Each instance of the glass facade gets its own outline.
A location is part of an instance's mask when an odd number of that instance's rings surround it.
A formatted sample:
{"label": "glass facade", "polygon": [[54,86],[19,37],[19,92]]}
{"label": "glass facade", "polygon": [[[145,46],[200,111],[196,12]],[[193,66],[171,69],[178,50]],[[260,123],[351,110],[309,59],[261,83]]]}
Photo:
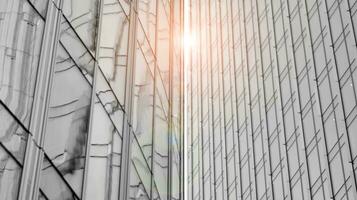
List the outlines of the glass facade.
{"label": "glass facade", "polygon": [[[357,82],[357,0],[113,0],[0,0],[0,199],[96,200],[101,199],[186,199],[210,199],[225,200],[280,199],[357,200]],[[183,29],[191,35],[192,44],[183,46]]]}
{"label": "glass facade", "polygon": [[189,0],[188,25],[196,41],[187,58],[188,72],[187,90],[188,188],[188,199],[217,199],[221,200],[236,199],[310,199],[323,200],[327,199],[346,200],[357,199],[356,186],[357,162],[357,97],[356,93],[357,23],[357,1],[353,0],[218,0]]}
{"label": "glass facade", "polygon": [[0,0],[0,199],[48,199],[52,200],[71,199],[183,199],[183,54],[181,37],[183,30],[183,0],[159,0],[155,1],[133,0]]}

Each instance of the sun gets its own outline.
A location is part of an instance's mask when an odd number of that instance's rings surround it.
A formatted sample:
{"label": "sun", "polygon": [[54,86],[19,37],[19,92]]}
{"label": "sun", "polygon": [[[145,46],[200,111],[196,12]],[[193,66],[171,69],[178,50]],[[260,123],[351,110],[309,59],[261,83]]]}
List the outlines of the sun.
{"label": "sun", "polygon": [[196,42],[195,35],[193,32],[188,32],[188,31],[184,34],[183,39],[183,43],[184,51],[188,52],[191,51],[191,48],[194,48]]}

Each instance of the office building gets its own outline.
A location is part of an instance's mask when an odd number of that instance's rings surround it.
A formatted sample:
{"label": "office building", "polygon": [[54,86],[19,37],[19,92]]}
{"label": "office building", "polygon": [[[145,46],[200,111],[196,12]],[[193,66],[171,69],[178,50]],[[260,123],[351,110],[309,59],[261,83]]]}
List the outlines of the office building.
{"label": "office building", "polygon": [[183,163],[182,158],[183,140],[183,81],[182,52],[180,35],[183,29],[183,1],[115,0],[0,0],[0,173],[0,199],[48,199],[52,200],[69,199],[183,199]]}
{"label": "office building", "polygon": [[187,106],[188,172],[188,199],[246,200],[281,199],[348,200],[357,199],[356,186],[357,162],[357,83],[356,61],[357,55],[357,0],[246,0],[189,0],[189,27],[196,40],[186,59],[188,68]]}

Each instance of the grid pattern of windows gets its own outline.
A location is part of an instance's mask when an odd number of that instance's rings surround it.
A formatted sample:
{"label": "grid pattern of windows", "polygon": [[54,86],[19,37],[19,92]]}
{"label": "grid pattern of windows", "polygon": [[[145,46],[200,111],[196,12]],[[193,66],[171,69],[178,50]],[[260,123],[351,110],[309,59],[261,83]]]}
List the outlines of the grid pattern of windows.
{"label": "grid pattern of windows", "polygon": [[196,43],[189,53],[188,64],[188,113],[187,117],[188,149],[188,199],[312,199],[321,200],[325,199],[348,200],[356,199],[357,157],[357,119],[356,71],[357,47],[357,1],[353,0],[218,0],[189,0],[190,13],[188,17],[190,30],[195,36]]}
{"label": "grid pattern of windows", "polygon": [[183,1],[161,0],[154,1],[136,0],[0,0],[0,199],[173,199],[183,199],[183,164],[182,160],[183,142],[182,128],[183,124],[183,76],[181,38],[183,30]]}

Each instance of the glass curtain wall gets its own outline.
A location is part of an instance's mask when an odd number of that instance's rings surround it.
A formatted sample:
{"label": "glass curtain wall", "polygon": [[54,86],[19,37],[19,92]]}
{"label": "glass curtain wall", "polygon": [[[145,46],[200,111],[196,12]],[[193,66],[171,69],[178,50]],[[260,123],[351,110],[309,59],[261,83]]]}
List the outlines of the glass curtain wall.
{"label": "glass curtain wall", "polygon": [[259,0],[245,1],[223,0],[217,1],[189,0],[189,26],[195,40],[195,46],[191,48],[188,60],[188,112],[187,116],[188,158],[188,199],[317,199],[356,199],[357,151],[357,119],[356,72],[357,44],[356,19],[357,0]]}
{"label": "glass curtain wall", "polygon": [[183,190],[183,134],[183,75],[181,37],[183,30],[183,1],[109,0],[0,0],[0,168],[0,199],[182,199]]}

